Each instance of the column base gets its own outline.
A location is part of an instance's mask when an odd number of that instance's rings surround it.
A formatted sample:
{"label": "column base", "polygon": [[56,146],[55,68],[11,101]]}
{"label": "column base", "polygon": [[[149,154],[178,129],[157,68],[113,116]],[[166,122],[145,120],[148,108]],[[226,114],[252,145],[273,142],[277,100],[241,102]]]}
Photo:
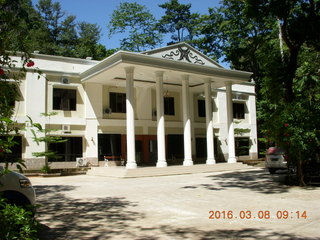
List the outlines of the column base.
{"label": "column base", "polygon": [[207,165],[211,165],[216,164],[216,163],[215,159],[207,159],[206,162]]}
{"label": "column base", "polygon": [[235,157],[231,157],[227,159],[229,160],[226,162],[231,163],[236,163],[237,161],[237,159]]}
{"label": "column base", "polygon": [[156,165],[156,167],[167,167],[167,162],[165,161],[158,161]]}
{"label": "column base", "polygon": [[192,159],[185,159],[183,162],[183,166],[192,166],[193,164],[193,163]]}
{"label": "column base", "polygon": [[133,169],[137,168],[137,164],[133,162],[129,162],[126,164],[126,168],[129,169]]}

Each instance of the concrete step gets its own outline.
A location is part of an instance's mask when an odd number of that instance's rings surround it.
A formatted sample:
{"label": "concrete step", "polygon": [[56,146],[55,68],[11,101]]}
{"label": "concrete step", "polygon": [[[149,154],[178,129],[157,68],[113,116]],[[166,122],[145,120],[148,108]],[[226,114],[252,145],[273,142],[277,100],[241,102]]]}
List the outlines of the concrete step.
{"label": "concrete step", "polygon": [[240,163],[217,163],[219,164],[210,165],[202,164],[190,166],[179,166],[157,167],[139,167],[135,169],[128,169],[124,167],[92,167],[87,173],[87,175],[99,176],[114,177],[122,178],[139,177],[165,176],[174,175],[186,174],[203,173],[210,172],[233,171],[243,170],[248,169],[252,169],[253,167]]}

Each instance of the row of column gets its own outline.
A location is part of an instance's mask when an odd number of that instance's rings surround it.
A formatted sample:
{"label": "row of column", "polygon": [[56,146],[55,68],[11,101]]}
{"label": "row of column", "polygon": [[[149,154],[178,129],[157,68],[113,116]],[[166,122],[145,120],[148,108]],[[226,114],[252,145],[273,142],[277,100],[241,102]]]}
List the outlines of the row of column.
{"label": "row of column", "polygon": [[[135,135],[134,112],[134,67],[125,67],[126,75],[126,114],[127,136],[127,168],[136,168],[137,166],[135,156]],[[157,167],[166,167],[167,165],[166,159],[165,138],[164,100],[163,99],[163,76],[164,72],[160,71],[155,72],[156,84],[157,125],[157,138],[158,156]],[[190,106],[189,95],[189,76],[185,74],[182,78],[182,92],[183,114],[184,138],[184,157],[183,166],[189,166],[193,165],[192,155],[191,132]],[[209,78],[204,80],[205,103],[206,111],[206,127],[207,149],[207,157],[206,164],[214,164],[216,163],[214,155],[214,132],[212,116],[211,80]],[[228,127],[228,146],[229,154],[228,163],[232,163],[236,162],[235,153],[234,128],[233,123],[232,94],[231,81],[226,84]]]}

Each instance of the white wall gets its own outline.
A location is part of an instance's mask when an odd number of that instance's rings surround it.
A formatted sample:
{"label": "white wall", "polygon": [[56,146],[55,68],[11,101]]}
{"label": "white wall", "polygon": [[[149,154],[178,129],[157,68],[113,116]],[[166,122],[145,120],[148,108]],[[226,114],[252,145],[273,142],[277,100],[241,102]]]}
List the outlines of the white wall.
{"label": "white wall", "polygon": [[[60,131],[60,136],[82,136],[84,140],[84,156],[93,162],[98,160],[97,139],[98,133],[117,133],[126,134],[126,129],[125,122],[126,114],[120,113],[104,114],[104,109],[110,107],[109,100],[109,92],[121,92],[125,93],[126,88],[93,83],[81,84],[78,73],[92,66],[96,62],[83,60],[79,61],[72,59],[65,62],[60,61],[63,58],[59,58],[50,61],[47,59],[34,59],[36,66],[45,71],[51,72],[42,76],[38,80],[38,75],[30,72],[26,73],[26,79],[21,81],[20,88],[22,96],[21,101],[16,103],[16,117],[20,122],[24,122],[26,115],[32,117],[33,121],[41,123],[44,127],[46,123],[46,118],[40,116],[40,113],[53,111],[52,106],[52,96],[53,88],[57,87],[62,88],[72,88],[77,89],[77,111],[56,111],[58,115],[51,118],[50,123],[58,127],[63,124],[67,124],[71,125],[71,133],[67,135]],[[155,97],[156,93],[153,87],[135,87],[135,114],[136,134],[154,135],[157,124],[156,120],[152,115],[152,111],[156,109]],[[236,127],[243,128],[248,128],[252,130],[244,136],[250,137],[252,144],[249,152],[253,155],[257,153],[257,148],[255,91],[253,85],[239,85],[237,84],[232,86],[232,90],[243,94],[247,96],[246,105],[249,111]],[[226,96],[225,87],[217,90],[213,90],[214,101],[213,117],[214,131],[221,143],[221,149],[225,155],[228,151],[226,140],[228,136],[227,127],[227,113]],[[166,126],[166,134],[183,134],[182,111],[182,99],[181,95],[182,89],[171,90],[165,89],[166,94],[173,97],[175,102],[175,116],[165,116]],[[205,136],[206,129],[205,118],[198,117],[197,100],[200,98],[198,93],[190,93],[190,110],[192,122],[193,154],[195,154],[195,138],[198,136]],[[44,144],[37,145],[33,140],[30,131],[25,132],[25,148],[24,158],[33,158],[32,152],[45,150]],[[68,72],[67,76],[70,80],[70,84],[62,84],[60,80],[62,76],[66,76],[63,71]]]}

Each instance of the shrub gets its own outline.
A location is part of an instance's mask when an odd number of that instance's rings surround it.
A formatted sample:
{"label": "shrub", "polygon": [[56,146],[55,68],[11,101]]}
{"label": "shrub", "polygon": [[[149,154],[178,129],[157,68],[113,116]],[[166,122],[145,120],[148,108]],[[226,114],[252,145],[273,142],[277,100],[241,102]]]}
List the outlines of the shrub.
{"label": "shrub", "polygon": [[38,239],[38,232],[40,225],[33,217],[33,213],[20,206],[13,205],[6,203],[4,198],[0,197],[0,240],[34,240]]}

